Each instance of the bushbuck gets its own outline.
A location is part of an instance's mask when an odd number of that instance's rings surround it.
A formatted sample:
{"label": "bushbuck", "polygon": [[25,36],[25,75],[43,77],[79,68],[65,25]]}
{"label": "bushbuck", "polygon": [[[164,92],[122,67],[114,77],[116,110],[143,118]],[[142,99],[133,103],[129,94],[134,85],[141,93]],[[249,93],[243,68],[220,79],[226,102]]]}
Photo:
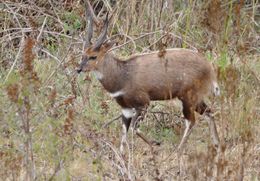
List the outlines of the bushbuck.
{"label": "bushbuck", "polygon": [[[136,55],[124,61],[118,58],[109,51],[114,44],[106,40],[107,32],[109,22],[107,13],[102,31],[96,42],[92,45],[91,40],[93,32],[93,15],[88,12],[88,31],[81,63],[77,71],[78,73],[92,71],[108,93],[112,96],[121,107],[122,111],[123,133],[121,141],[120,150],[123,151],[127,138],[127,134],[130,124],[138,120],[151,101],[162,100],[167,100],[177,98],[182,102],[185,121],[185,128],[183,136],[178,147],[180,151],[187,140],[195,123],[195,111],[200,114],[207,113],[209,116],[210,110],[205,103],[203,99],[210,94],[219,95],[220,91],[212,65],[199,53],[192,50],[179,48],[171,49],[166,49],[162,55],[159,51],[144,54]],[[208,121],[213,143],[218,147],[219,141],[213,117]],[[152,146],[155,142],[150,141],[134,126],[135,132],[145,141]]]}

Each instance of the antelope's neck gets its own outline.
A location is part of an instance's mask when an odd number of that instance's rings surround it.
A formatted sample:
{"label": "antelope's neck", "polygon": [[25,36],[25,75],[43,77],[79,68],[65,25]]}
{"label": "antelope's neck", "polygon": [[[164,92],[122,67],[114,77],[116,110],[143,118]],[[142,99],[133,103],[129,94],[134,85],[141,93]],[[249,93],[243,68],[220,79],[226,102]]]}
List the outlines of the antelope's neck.
{"label": "antelope's neck", "polygon": [[113,93],[122,90],[126,83],[131,77],[130,75],[130,71],[131,71],[129,66],[127,66],[127,62],[122,61],[110,54],[109,53],[105,55],[104,59],[98,69],[96,73],[100,75],[97,75],[99,80],[103,86],[108,92]]}

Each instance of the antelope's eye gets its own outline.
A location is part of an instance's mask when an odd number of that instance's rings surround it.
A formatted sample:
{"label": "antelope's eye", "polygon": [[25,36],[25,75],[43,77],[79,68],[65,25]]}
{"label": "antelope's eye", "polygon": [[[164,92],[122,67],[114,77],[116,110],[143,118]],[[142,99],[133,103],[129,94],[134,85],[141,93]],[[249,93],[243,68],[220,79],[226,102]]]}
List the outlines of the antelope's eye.
{"label": "antelope's eye", "polygon": [[98,57],[96,56],[91,56],[90,55],[89,60],[94,60]]}

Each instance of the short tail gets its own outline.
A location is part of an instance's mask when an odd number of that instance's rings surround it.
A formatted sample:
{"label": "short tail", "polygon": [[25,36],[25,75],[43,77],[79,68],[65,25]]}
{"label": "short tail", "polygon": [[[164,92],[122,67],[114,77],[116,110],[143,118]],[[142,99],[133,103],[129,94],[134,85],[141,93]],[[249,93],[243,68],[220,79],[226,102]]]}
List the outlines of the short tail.
{"label": "short tail", "polygon": [[215,96],[219,96],[220,94],[220,89],[218,84],[215,80],[212,85],[213,85],[213,91],[212,89],[213,92],[214,97]]}

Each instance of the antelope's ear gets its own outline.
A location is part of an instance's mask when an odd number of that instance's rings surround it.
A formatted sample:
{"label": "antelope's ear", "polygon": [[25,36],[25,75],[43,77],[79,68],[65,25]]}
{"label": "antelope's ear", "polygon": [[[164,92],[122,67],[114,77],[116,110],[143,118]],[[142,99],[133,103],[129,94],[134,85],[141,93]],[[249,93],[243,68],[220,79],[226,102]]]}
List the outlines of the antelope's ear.
{"label": "antelope's ear", "polygon": [[103,43],[102,47],[103,51],[107,51],[112,48],[115,43],[114,41],[111,41]]}

